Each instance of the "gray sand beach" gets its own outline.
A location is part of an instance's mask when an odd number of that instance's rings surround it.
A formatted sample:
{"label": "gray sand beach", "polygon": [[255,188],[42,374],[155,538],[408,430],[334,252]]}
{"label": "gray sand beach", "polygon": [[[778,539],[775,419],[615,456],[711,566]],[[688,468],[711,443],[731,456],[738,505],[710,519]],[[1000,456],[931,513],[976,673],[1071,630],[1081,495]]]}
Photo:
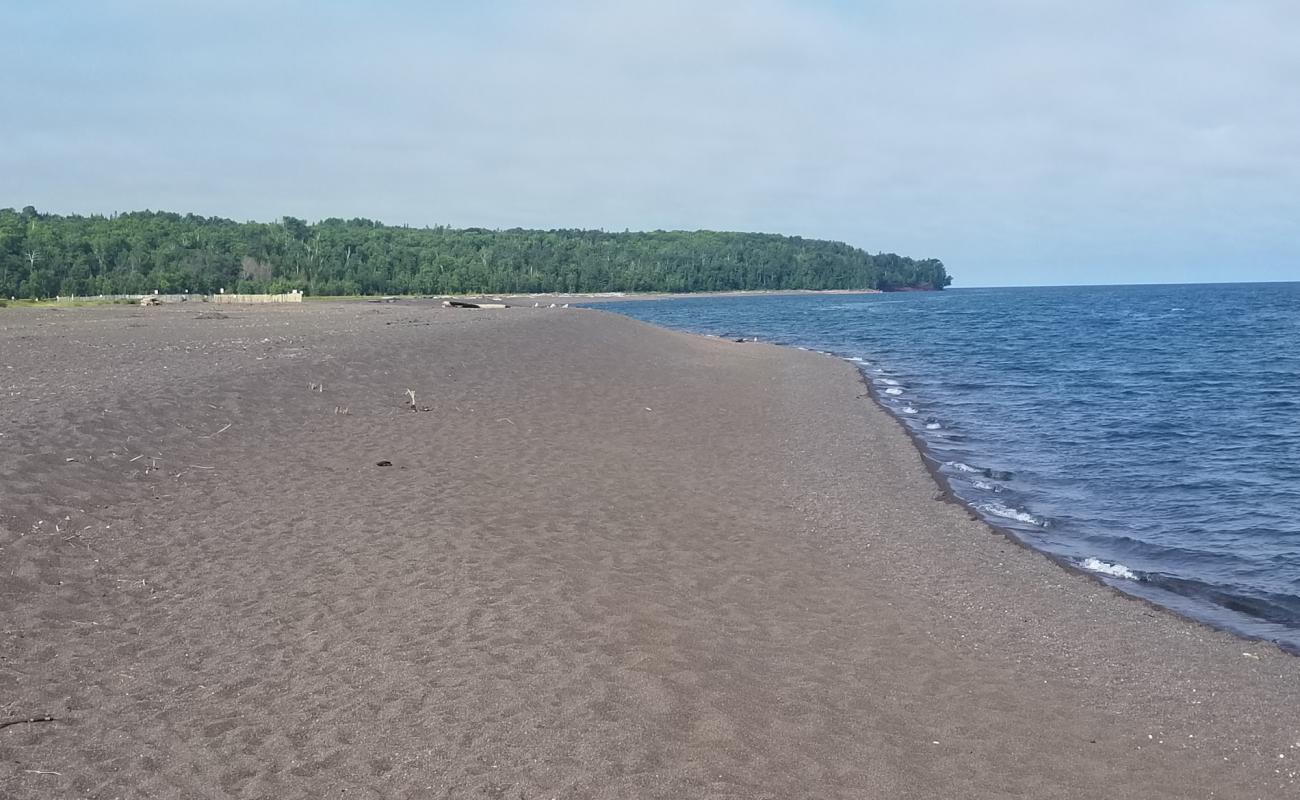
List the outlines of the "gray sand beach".
{"label": "gray sand beach", "polygon": [[0,797],[25,798],[1260,798],[1300,797],[1300,659],[1130,600],[1011,542],[944,499],[906,433],[872,401],[851,364],[808,352],[673,333],[600,311],[580,309],[455,310],[412,304],[320,303],[292,307],[0,309]]}

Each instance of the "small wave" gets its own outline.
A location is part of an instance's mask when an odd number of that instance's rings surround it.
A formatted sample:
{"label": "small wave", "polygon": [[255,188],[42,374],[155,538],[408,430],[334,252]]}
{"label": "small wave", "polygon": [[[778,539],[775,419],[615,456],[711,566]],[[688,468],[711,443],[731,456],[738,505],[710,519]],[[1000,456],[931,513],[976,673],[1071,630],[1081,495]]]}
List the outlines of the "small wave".
{"label": "small wave", "polygon": [[985,469],[980,471],[985,477],[991,480],[1008,481],[1012,480],[1014,476],[1012,472],[1001,470]]}
{"label": "small wave", "polygon": [[1093,572],[1131,580],[1140,580],[1138,575],[1122,564],[1103,561],[1094,557],[1090,557],[1081,562],[1082,568]]}
{"label": "small wave", "polygon": [[1028,512],[1002,505],[998,503],[989,503],[976,506],[981,510],[992,515],[1025,523],[1040,527],[1047,527],[1048,523]]}
{"label": "small wave", "polygon": [[892,387],[885,390],[885,394],[893,396],[901,395],[904,391],[900,388],[896,387]]}
{"label": "small wave", "polygon": [[948,461],[943,463],[944,465],[960,472],[973,473],[982,473],[983,471],[977,468],[958,461]]}
{"label": "small wave", "polygon": [[851,362],[858,363],[867,363],[863,358],[857,357],[849,357],[847,360]]}
{"label": "small wave", "polygon": [[902,408],[901,412],[905,414],[912,415],[917,414],[918,410],[913,406],[907,405]]}

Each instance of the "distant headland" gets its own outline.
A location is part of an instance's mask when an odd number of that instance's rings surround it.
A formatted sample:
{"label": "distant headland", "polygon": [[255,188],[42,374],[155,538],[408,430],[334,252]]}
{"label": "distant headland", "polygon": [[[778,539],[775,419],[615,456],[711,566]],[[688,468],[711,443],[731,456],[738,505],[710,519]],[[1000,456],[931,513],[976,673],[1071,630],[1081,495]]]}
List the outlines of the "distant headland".
{"label": "distant headland", "polygon": [[574,229],[543,230],[389,226],[369,219],[328,219],[313,223],[287,216],[276,222],[238,222],[216,217],[149,211],[100,216],[45,214],[29,206],[21,210],[0,209],[0,296],[26,298],[149,293],[278,292],[300,290],[312,295],[392,295],[401,294],[659,292],[665,293],[804,290],[940,290],[952,282],[941,261],[868,251],[840,242],[764,233],[697,231],[612,232]]}

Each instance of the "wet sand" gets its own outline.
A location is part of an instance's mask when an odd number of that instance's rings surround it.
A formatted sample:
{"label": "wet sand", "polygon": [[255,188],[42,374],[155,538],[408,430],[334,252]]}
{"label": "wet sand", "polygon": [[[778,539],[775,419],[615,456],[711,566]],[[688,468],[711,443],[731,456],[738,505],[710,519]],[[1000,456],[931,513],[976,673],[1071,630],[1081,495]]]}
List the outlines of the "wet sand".
{"label": "wet sand", "polygon": [[671,333],[596,310],[457,310],[407,305],[336,304],[272,307],[0,309],[0,717],[1,797],[994,798],[1274,798],[1300,796],[1300,659],[1166,614],[1057,567],[944,502],[906,434],[868,398],[851,365],[810,353]]}

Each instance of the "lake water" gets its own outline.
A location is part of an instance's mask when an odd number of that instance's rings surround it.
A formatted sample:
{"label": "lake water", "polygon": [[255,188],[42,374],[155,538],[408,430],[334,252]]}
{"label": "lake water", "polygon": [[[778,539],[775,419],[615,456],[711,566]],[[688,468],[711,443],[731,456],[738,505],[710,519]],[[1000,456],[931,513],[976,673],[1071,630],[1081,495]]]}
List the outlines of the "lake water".
{"label": "lake water", "polygon": [[603,307],[659,325],[722,336],[749,337],[831,353],[857,363],[884,406],[914,433],[955,494],[990,522],[1030,545],[1128,592],[1220,627],[1300,650],[1300,283],[1215,285],[969,289],[907,294],[708,298],[621,302]]}

